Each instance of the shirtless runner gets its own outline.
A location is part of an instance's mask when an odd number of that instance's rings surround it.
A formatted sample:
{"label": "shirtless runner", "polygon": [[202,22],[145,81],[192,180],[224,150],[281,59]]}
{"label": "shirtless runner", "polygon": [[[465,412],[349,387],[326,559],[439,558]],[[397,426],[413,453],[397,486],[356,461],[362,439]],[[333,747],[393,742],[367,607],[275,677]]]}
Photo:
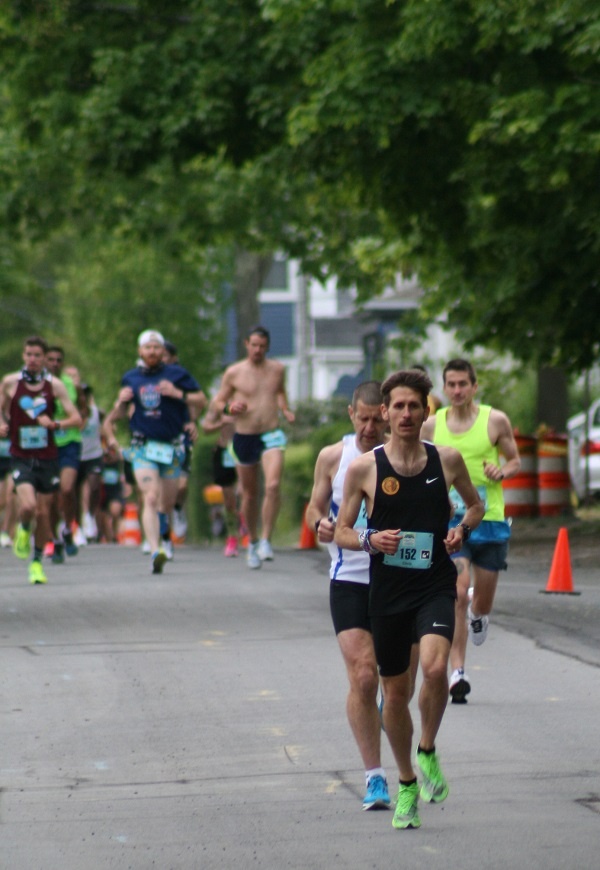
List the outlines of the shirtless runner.
{"label": "shirtless runner", "polygon": [[[256,326],[249,331],[245,343],[248,357],[226,368],[219,391],[211,404],[211,410],[217,417],[226,412],[235,418],[235,431],[233,445],[241,491],[241,511],[248,529],[250,540],[247,555],[247,565],[253,569],[261,568],[262,561],[273,560],[273,551],[270,541],[280,504],[280,485],[284,462],[285,434],[279,427],[279,413],[292,424],[296,416],[288,407],[285,385],[285,369],[282,363],[266,358],[270,342],[269,332],[263,326]],[[259,501],[259,473],[261,466],[264,478],[264,495],[261,514],[262,530],[260,542],[258,538]]]}

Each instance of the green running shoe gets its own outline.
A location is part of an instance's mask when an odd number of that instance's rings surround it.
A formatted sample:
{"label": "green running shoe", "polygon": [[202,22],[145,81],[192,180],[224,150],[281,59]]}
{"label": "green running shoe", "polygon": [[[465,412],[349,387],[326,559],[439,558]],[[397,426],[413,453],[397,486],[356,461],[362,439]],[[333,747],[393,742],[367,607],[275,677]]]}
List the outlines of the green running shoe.
{"label": "green running shoe", "polygon": [[164,550],[160,549],[160,550],[154,553],[151,560],[152,572],[154,574],[162,574],[163,567],[167,560],[167,556]]}
{"label": "green running shoe", "polygon": [[418,806],[419,788],[416,782],[410,785],[404,785],[400,784],[397,798],[396,807],[392,822],[393,827],[398,829],[417,828],[421,827],[421,821],[418,814]]}
{"label": "green running shoe", "polygon": [[422,799],[427,802],[442,802],[447,796],[449,792],[449,786],[440,768],[438,758],[435,752],[428,754],[417,751],[416,762],[422,773],[423,777],[423,781],[420,794]]}
{"label": "green running shoe", "polygon": [[13,547],[14,554],[19,558],[24,560],[29,558],[31,549],[30,542],[31,531],[25,529],[19,524]]}
{"label": "green running shoe", "polygon": [[41,562],[36,559],[31,562],[29,566],[29,582],[32,584],[43,584],[47,583],[47,578],[44,572]]}

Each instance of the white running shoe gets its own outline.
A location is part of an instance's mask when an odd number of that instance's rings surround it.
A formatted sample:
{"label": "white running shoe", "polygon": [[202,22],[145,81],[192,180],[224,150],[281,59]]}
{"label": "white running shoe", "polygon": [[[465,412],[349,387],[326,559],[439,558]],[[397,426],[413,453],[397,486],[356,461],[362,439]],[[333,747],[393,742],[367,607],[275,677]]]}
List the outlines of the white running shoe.
{"label": "white running shoe", "polygon": [[274,553],[271,545],[269,540],[263,538],[259,541],[258,548],[258,555],[261,561],[273,561],[274,557]]}
{"label": "white running shoe", "polygon": [[469,605],[468,612],[468,634],[472,643],[477,646],[482,645],[485,641],[488,633],[489,619],[487,615],[476,617],[475,618]]}
{"label": "white running shoe", "polygon": [[151,548],[149,542],[145,539],[144,539],[141,546],[141,553],[147,555],[151,553]]}
{"label": "white running shoe", "polygon": [[81,547],[86,546],[88,542],[86,536],[81,528],[78,524],[75,524],[73,531],[73,542],[77,547]]}
{"label": "white running shoe", "polygon": [[0,548],[8,548],[12,547],[13,542],[8,533],[6,532],[0,532]]}
{"label": "white running shoe", "polygon": [[87,541],[96,540],[98,536],[98,528],[95,520],[90,513],[85,513],[82,522],[82,529]]}
{"label": "white running shoe", "polygon": [[247,554],[247,564],[249,568],[254,569],[260,569],[262,565],[262,561],[258,553],[258,543],[250,543],[248,547]]}
{"label": "white running shoe", "polygon": [[452,699],[452,703],[457,704],[463,704],[468,702],[466,696],[470,693],[471,688],[469,679],[465,673],[464,668],[460,668],[453,671],[449,682],[449,692]]}
{"label": "white running shoe", "polygon": [[174,509],[172,513],[172,529],[175,536],[181,539],[185,538],[188,528],[188,523],[184,509],[183,508],[179,510]]}
{"label": "white running shoe", "polygon": [[161,542],[161,548],[164,552],[168,561],[172,561],[174,557],[174,548],[173,544],[171,540],[163,539]]}

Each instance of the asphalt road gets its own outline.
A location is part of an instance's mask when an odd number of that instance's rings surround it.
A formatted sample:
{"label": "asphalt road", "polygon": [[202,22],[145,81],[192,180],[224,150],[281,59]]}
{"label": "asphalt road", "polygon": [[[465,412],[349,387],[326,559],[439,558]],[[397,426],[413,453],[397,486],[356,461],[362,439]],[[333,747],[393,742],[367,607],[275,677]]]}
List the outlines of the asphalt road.
{"label": "asphalt road", "polygon": [[[0,642],[3,660],[0,760],[0,867],[10,870],[148,870],[195,870],[199,868],[366,868],[412,867],[502,870],[522,865],[529,870],[597,868],[600,836],[600,751],[597,738],[600,715],[600,562],[592,560],[572,573],[579,596],[544,596],[552,545],[547,539],[545,549],[519,542],[498,594],[497,609],[486,645],[469,651],[468,670],[474,687],[467,706],[449,705],[437,744],[452,790],[444,805],[421,807],[422,829],[395,832],[389,811],[362,813],[363,772],[345,717],[345,674],[329,621],[325,556],[322,552],[278,550],[275,561],[252,573],[241,560],[224,560],[219,549],[182,547],[162,576],[150,576],[146,557],[126,547],[90,546],[64,566],[48,566],[49,585],[31,588],[26,581],[26,567],[6,551],[0,551]],[[386,740],[382,751],[390,783],[396,775]]]}

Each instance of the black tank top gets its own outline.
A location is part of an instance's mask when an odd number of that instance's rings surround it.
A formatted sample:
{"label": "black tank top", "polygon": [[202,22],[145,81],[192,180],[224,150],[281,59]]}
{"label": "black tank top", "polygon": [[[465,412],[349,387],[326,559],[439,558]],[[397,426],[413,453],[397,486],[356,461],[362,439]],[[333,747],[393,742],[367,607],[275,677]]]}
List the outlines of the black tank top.
{"label": "black tank top", "polygon": [[375,616],[387,615],[418,607],[433,595],[444,594],[456,598],[456,568],[447,553],[443,542],[447,534],[450,511],[449,499],[442,466],[437,449],[431,444],[423,442],[427,455],[427,462],[423,470],[415,476],[405,477],[395,472],[382,446],[374,449],[377,477],[373,511],[368,526],[376,530],[402,529],[401,539],[397,555],[393,557],[377,554],[371,557],[370,570],[370,613]]}
{"label": "black tank top", "polygon": [[39,425],[37,418],[42,414],[46,414],[53,419],[55,411],[55,401],[50,378],[43,378],[41,389],[31,390],[21,377],[17,382],[16,390],[10,405],[10,416],[9,433],[11,441],[10,453],[13,456],[25,459],[52,460],[57,458],[58,452],[54,439],[53,432]]}

